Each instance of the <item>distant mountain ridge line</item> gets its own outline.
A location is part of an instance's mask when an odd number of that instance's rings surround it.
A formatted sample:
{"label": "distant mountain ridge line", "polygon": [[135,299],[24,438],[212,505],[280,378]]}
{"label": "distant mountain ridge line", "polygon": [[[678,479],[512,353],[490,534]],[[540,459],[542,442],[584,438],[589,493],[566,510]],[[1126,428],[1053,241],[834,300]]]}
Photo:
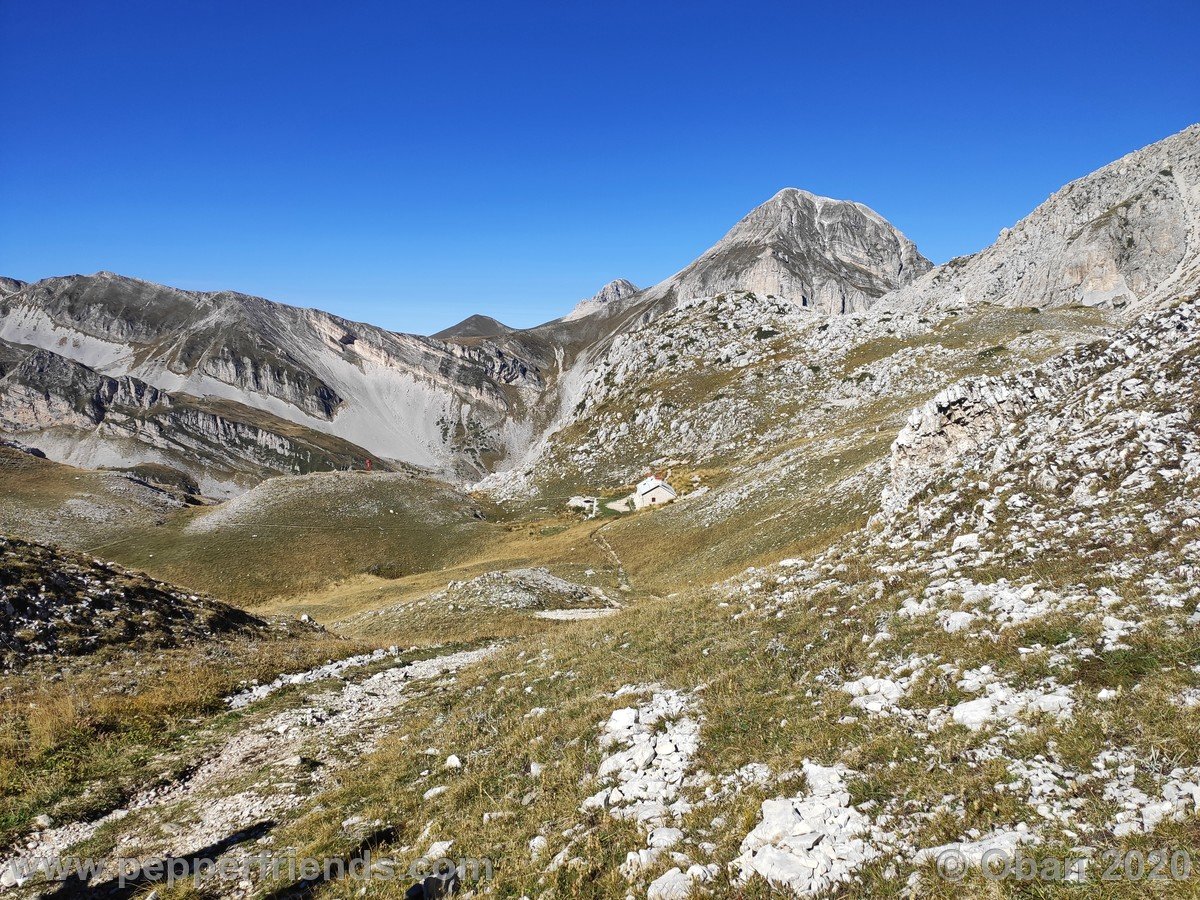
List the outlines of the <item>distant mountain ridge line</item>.
{"label": "distant mountain ridge line", "polygon": [[[787,187],[746,215],[700,257],[656,285],[640,289],[625,279],[614,280],[560,318],[529,328],[514,328],[480,313],[431,336],[395,332],[317,309],[292,306],[233,291],[193,292],[106,272],[24,282],[0,279],[0,358],[11,360],[0,374],[0,417],[21,441],[61,459],[154,463],[182,468],[218,495],[237,493],[258,477],[246,470],[246,453],[234,460],[218,446],[200,463],[137,413],[120,442],[102,420],[89,429],[69,411],[88,401],[78,393],[91,378],[128,378],[173,397],[225,402],[237,428],[277,447],[284,438],[311,446],[328,446],[302,435],[311,431],[340,440],[337,452],[411,465],[457,483],[472,483],[492,473],[527,468],[559,431],[577,421],[581,391],[590,388],[614,343],[631,334],[654,334],[658,320],[681,304],[743,291],[824,317],[886,309],[945,311],[987,303],[1005,306],[1098,306],[1134,310],[1165,292],[1195,264],[1200,234],[1200,126],[1193,126],[1065,186],[978,254],[935,267],[908,238],[867,206]],[[42,371],[77,372],[69,379],[40,378],[41,401],[21,364],[31,347],[57,356],[94,374],[42,359]],[[260,475],[281,474],[275,457]],[[258,415],[271,416],[269,437]]]}

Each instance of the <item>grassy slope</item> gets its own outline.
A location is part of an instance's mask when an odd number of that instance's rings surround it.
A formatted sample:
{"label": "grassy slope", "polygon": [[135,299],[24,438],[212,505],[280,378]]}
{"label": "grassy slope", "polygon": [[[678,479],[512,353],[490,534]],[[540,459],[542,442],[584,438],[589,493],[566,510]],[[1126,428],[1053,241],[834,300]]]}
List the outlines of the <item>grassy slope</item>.
{"label": "grassy slope", "polygon": [[163,495],[115,474],[75,469],[0,448],[0,489],[4,494],[0,530],[91,552],[189,588],[211,592],[231,602],[247,605],[324,586],[332,581],[375,570],[391,577],[442,566],[466,551],[482,532],[480,504],[432,480],[396,474],[332,473],[268,481],[253,492],[253,500],[234,511],[230,506],[185,508],[168,503]]}
{"label": "grassy slope", "polygon": [[79,469],[41,459],[0,446],[0,530],[36,541],[59,544],[73,549],[91,551],[112,543],[132,527],[147,527],[164,520],[182,505],[161,492],[135,484],[120,474]]}
{"label": "grassy slope", "polygon": [[[627,851],[642,845],[628,825],[576,809],[590,789],[578,783],[580,772],[594,772],[600,757],[595,744],[598,723],[622,702],[604,696],[624,684],[655,682],[688,690],[703,684],[704,734],[701,764],[712,772],[728,772],[747,762],[764,762],[783,772],[805,757],[824,762],[841,761],[871,775],[855,787],[857,801],[893,797],[910,812],[936,808],[953,796],[962,813],[932,818],[920,831],[920,843],[930,847],[967,831],[1038,818],[1031,808],[995,786],[1006,778],[1002,762],[972,769],[963,754],[979,741],[963,728],[952,728],[928,742],[900,720],[840,725],[850,698],[826,690],[813,699],[814,675],[828,668],[851,671],[863,658],[859,634],[872,631],[874,616],[895,609],[888,600],[869,602],[873,573],[861,568],[836,580],[852,592],[839,609],[851,608],[845,625],[831,630],[822,610],[793,610],[781,621],[757,614],[733,621],[721,595],[702,593],[629,611],[617,619],[556,632],[553,644],[531,638],[411,712],[411,741],[391,743],[368,761],[325,810],[317,810],[290,829],[286,840],[308,853],[345,852],[337,820],[352,813],[404,824],[397,844],[411,844],[430,822],[434,838],[455,837],[457,853],[497,859],[500,892],[531,895],[554,884],[562,896],[612,897],[627,889],[615,870]],[[1136,677],[1141,693],[1105,707],[1090,701],[1070,725],[1039,724],[1020,739],[1020,755],[1053,752],[1086,768],[1097,752],[1117,743],[1133,745],[1147,755],[1164,754],[1174,763],[1195,764],[1196,712],[1179,717],[1167,699],[1190,681],[1169,665],[1156,664]],[[977,648],[925,628],[897,633],[894,649],[975,663],[985,659],[1022,682],[1041,676],[1046,658],[1017,652],[1031,635],[1026,628],[997,647]],[[761,800],[782,791],[750,789],[704,809],[687,823],[701,835],[709,835],[708,820],[720,814],[730,825],[711,834],[718,859],[736,855],[736,843],[753,826]],[[527,864],[526,842],[538,832],[549,833],[551,855],[567,844],[558,833],[578,822],[586,828],[585,838],[571,850],[585,861],[542,880]],[[421,792],[440,779],[422,775],[429,763],[413,749],[430,744],[463,757],[468,769],[435,804],[421,801]],[[994,885],[976,881],[965,887],[935,883],[931,896],[1020,896],[1015,883],[997,893]],[[1186,823],[1165,825],[1154,837],[1153,846],[1196,846],[1200,831]],[[883,879],[881,865],[866,871],[866,894],[895,897],[904,879]],[[765,896],[762,884],[741,893],[722,880],[716,896]],[[1105,897],[1143,896],[1142,886],[1130,884],[1109,887]],[[934,680],[922,688],[928,701],[954,702]],[[1081,896],[1079,889],[1039,885],[1039,896]],[[1165,662],[1189,648],[1166,643],[1154,647]],[[1162,887],[1173,896],[1197,896],[1194,883]],[[539,779],[523,775],[532,761],[550,765]],[[552,720],[526,718],[535,706],[555,710]],[[514,817],[484,825],[484,812],[507,811]],[[521,682],[506,690],[499,679],[523,671]],[[327,896],[349,896],[348,888],[330,887]],[[1144,839],[1131,838],[1126,846],[1150,846]],[[950,767],[929,771],[931,761]],[[1105,805],[1091,793],[1096,810]]]}
{"label": "grassy slope", "polygon": [[438,566],[462,553],[480,530],[476,503],[432,480],[406,476],[358,473],[336,473],[306,477],[271,480],[242,498],[243,505],[183,511],[160,528],[138,532],[110,550],[121,561],[178,583],[211,591],[236,602],[253,605],[280,595],[312,590],[338,579],[376,570],[387,575],[408,574]]}
{"label": "grassy slope", "polygon": [[461,642],[490,638],[507,638],[533,632],[539,633],[560,626],[537,619],[522,611],[492,611],[482,616],[479,610],[421,609],[414,602],[454,581],[467,581],[486,572],[527,567],[546,567],[556,575],[570,581],[597,587],[625,601],[615,563],[594,538],[601,523],[564,519],[551,521],[523,522],[494,522],[480,527],[458,559],[448,561],[445,566],[392,579],[363,575],[300,594],[279,597],[259,609],[297,614],[305,613],[339,628],[342,621],[364,611],[399,605],[405,608],[366,629],[358,622],[349,633],[379,641],[399,641],[406,644],[439,643],[451,637]]}
{"label": "grassy slope", "polygon": [[204,748],[193,741],[202,727],[226,731],[236,726],[238,715],[225,713],[222,699],[249,681],[269,681],[282,672],[293,672],[369,649],[373,646],[281,623],[275,632],[255,637],[242,636],[147,654],[130,654],[110,648],[61,668],[48,662],[20,676],[0,676],[0,846],[27,830],[32,817],[47,812],[60,822],[88,818],[115,809],[150,778],[168,780],[187,768]]}

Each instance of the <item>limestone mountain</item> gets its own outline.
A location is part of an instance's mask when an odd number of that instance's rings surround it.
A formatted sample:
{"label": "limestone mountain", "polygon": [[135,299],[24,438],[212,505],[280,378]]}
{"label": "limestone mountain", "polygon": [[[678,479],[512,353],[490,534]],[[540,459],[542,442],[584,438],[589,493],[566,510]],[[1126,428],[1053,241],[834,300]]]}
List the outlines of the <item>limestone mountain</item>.
{"label": "limestone mountain", "polygon": [[[800,306],[835,312],[861,308],[930,265],[903,236],[867,208],[788,189],[749,214],[724,240],[683,272],[644,292],[624,278],[612,281],[566,316],[531,329],[514,329],[480,314],[429,337],[399,334],[316,310],[302,309],[232,292],[204,293],[175,289],[106,272],[46,279],[35,283],[6,282],[0,310],[0,336],[13,360],[27,347],[44,352],[0,385],[5,427],[56,458],[86,465],[153,462],[179,467],[222,495],[234,492],[254,477],[360,462],[368,457],[420,467],[453,481],[470,481],[494,471],[520,468],[538,457],[542,439],[565,423],[579,385],[621,334],[649,323],[683,300],[731,287],[779,295]],[[176,409],[222,402],[237,430],[257,428],[251,443],[279,445],[284,421],[303,450],[273,449],[268,462],[254,463],[252,454],[197,454],[165,447],[161,427],[118,427],[111,412],[102,425],[93,396],[81,401],[81,384],[121,378],[155,409],[171,397]],[[208,420],[199,430],[210,444],[222,426]],[[48,367],[65,376],[30,378],[30,368]],[[76,414],[81,403],[91,408],[91,430]],[[323,455],[311,450],[340,440]],[[41,401],[28,393],[36,380]]]}
{"label": "limestone mountain", "polygon": [[907,284],[933,267],[912,242],[880,216],[862,204],[822,197],[789,187],[746,215],[725,237],[689,266],[647,291],[647,296],[685,300],[736,289],[781,298],[831,314],[863,311],[889,291]]}
{"label": "limestone mountain", "polygon": [[[1198,261],[1200,211],[1200,127],[1194,126],[1066,186],[982,252],[934,268],[904,235],[867,207],[788,188],[753,210],[695,262],[646,290],[618,278],[559,320],[520,330],[479,314],[431,337],[401,334],[333,315],[230,292],[199,294],[106,273],[2,284],[0,331],[10,372],[0,384],[0,413],[6,431],[58,459],[85,465],[163,464],[180,468],[218,493],[230,494],[268,475],[340,466],[412,465],[457,484],[522,486],[565,476],[564,487],[608,484],[625,469],[658,458],[716,459],[770,429],[767,421],[812,387],[824,397],[817,406],[835,408],[869,399],[881,388],[880,373],[844,374],[829,380],[835,361],[874,341],[897,338],[918,342],[954,311],[978,317],[991,307],[1136,308],[1166,295]],[[1080,339],[1104,322],[1068,314],[1048,346]],[[912,373],[910,384],[951,380],[970,368],[968,359]],[[165,447],[162,397],[170,402],[183,446]],[[1021,335],[984,328],[1008,353],[1028,342]],[[234,453],[213,437],[224,427],[240,434],[245,449]],[[137,396],[142,411],[120,420],[122,397]],[[109,393],[102,422],[94,398]],[[190,429],[177,424],[185,408],[193,419]],[[1036,364],[1045,348],[1022,359]]]}
{"label": "limestone mountain", "polygon": [[1196,125],[1129,155],[1063,187],[1012,228],[1003,230],[995,244],[974,255],[950,261],[888,298],[891,305],[917,308],[977,306],[982,303],[1042,307],[1078,305],[1137,309],[1174,294],[1179,280],[1200,262],[1200,125]]}
{"label": "limestone mountain", "polygon": [[[179,290],[104,272],[93,275],[45,279],[6,295],[0,305],[0,340],[49,352],[110,378],[130,378],[175,396],[236,403],[317,434],[335,437],[361,449],[361,455],[414,464],[453,477],[481,469],[506,454],[505,431],[543,384],[537,365],[513,356],[490,341],[455,342],[395,333],[314,310],[297,308],[235,293],[202,293]],[[12,392],[4,391],[5,403],[13,403]]]}
{"label": "limestone mountain", "polygon": [[[848,409],[903,396],[919,404],[920,391],[942,387],[975,370],[1035,362],[1058,345],[1091,340],[1128,318],[1129,312],[1177,295],[1179,285],[1200,267],[1200,126],[1194,126],[1067,185],[982,252],[928,270],[919,263],[907,264],[908,277],[860,312],[830,317],[821,307],[747,287],[763,269],[756,262],[746,267],[741,289],[705,294],[721,281],[709,276],[739,247],[764,247],[776,236],[812,229],[814,221],[868,221],[868,210],[787,190],[746,217],[724,240],[686,270],[625,302],[636,314],[594,354],[565,399],[563,416],[524,471],[501,479],[504,490],[538,493],[534,483],[593,489],[632,477],[628,467],[659,459],[689,460],[693,465],[744,468],[747,447],[767,453],[788,435],[819,431]],[[1041,320],[1003,315],[999,309],[1034,310],[1046,308],[1062,312]],[[846,259],[845,245],[831,240],[820,260]],[[888,267],[901,268],[901,257],[883,255]]]}
{"label": "limestone mountain", "polygon": [[368,452],[335,436],[300,426],[270,413],[230,400],[165,391],[131,375],[109,376],[52,351],[0,341],[0,432],[20,436],[21,441],[60,461],[88,467],[124,468],[146,464],[162,465],[195,478],[196,490],[214,498],[236,493],[270,476],[361,466]]}
{"label": "limestone mountain", "polygon": [[580,301],[568,315],[564,317],[564,321],[569,321],[591,315],[598,312],[603,311],[616,301],[624,300],[636,294],[639,290],[631,281],[621,278],[609,282],[591,298]]}

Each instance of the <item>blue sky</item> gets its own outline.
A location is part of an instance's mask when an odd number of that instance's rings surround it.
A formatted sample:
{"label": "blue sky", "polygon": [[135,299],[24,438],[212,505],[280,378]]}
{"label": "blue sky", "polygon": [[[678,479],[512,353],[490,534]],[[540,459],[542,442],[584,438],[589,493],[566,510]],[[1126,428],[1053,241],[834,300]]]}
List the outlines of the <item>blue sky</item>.
{"label": "blue sky", "polygon": [[479,311],[523,327],[558,315],[614,277],[652,284],[690,261],[754,206],[786,185],[867,203],[902,229],[936,262],[980,249],[1063,183],[1200,119],[1200,20],[1194,0],[1176,3],[838,4],[330,2],[14,2],[1,2],[0,273],[25,279],[106,269],[188,288],[239,290],[405,330],[430,332]]}

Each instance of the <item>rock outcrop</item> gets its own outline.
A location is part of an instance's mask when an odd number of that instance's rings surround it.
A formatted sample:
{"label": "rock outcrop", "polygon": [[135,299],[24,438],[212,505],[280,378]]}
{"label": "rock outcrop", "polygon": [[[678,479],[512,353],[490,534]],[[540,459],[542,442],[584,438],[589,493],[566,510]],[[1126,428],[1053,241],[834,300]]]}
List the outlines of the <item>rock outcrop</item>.
{"label": "rock outcrop", "polygon": [[[1096,426],[1103,416],[1139,431],[1150,424],[1140,420],[1150,416],[1159,428],[1170,426],[1172,437],[1156,436],[1152,442],[1168,447],[1183,439],[1175,431],[1188,428],[1188,410],[1194,407],[1190,379],[1181,376],[1195,364],[1197,341],[1196,297],[1200,296],[1200,268],[1189,274],[1187,290],[1170,308],[1148,312],[1108,341],[1077,347],[1029,370],[997,377],[967,379],[951,386],[913,412],[891,448],[890,461],[891,482],[883,498],[886,512],[898,510],[957,461],[970,454],[984,454],[995,471],[1011,465],[1018,454],[1029,455],[1030,433],[1040,438],[1049,449],[1034,456],[1040,465],[1029,473],[1042,489],[1055,490],[1069,479],[1059,470],[1078,455],[1082,468],[1071,480],[1094,476],[1095,483],[1132,476],[1121,469],[1137,441],[1126,432]],[[1137,415],[1132,410],[1152,402],[1159,406],[1170,393],[1181,393],[1169,416]],[[1063,436],[1093,436],[1104,448],[1091,447],[1085,454],[1060,446]]]}
{"label": "rock outcrop", "polygon": [[238,632],[267,632],[270,627],[266,621],[206,597],[184,592],[175,587],[121,567],[57,549],[12,538],[0,538],[0,671],[17,669],[42,656],[91,654],[105,647],[159,649]]}
{"label": "rock outcrop", "polygon": [[1200,259],[1200,124],[1124,157],[1062,188],[1011,229],[1005,229],[993,245],[973,256],[952,260],[887,299],[892,306],[931,310],[991,303],[1013,307],[1053,307],[1073,305],[1140,308],[1177,291],[1179,278]]}
{"label": "rock outcrop", "polygon": [[568,315],[564,317],[564,321],[571,321],[585,317],[610,308],[613,303],[625,300],[635,295],[639,290],[633,283],[625,279],[621,278],[612,281],[607,284],[591,298],[580,301]]}

